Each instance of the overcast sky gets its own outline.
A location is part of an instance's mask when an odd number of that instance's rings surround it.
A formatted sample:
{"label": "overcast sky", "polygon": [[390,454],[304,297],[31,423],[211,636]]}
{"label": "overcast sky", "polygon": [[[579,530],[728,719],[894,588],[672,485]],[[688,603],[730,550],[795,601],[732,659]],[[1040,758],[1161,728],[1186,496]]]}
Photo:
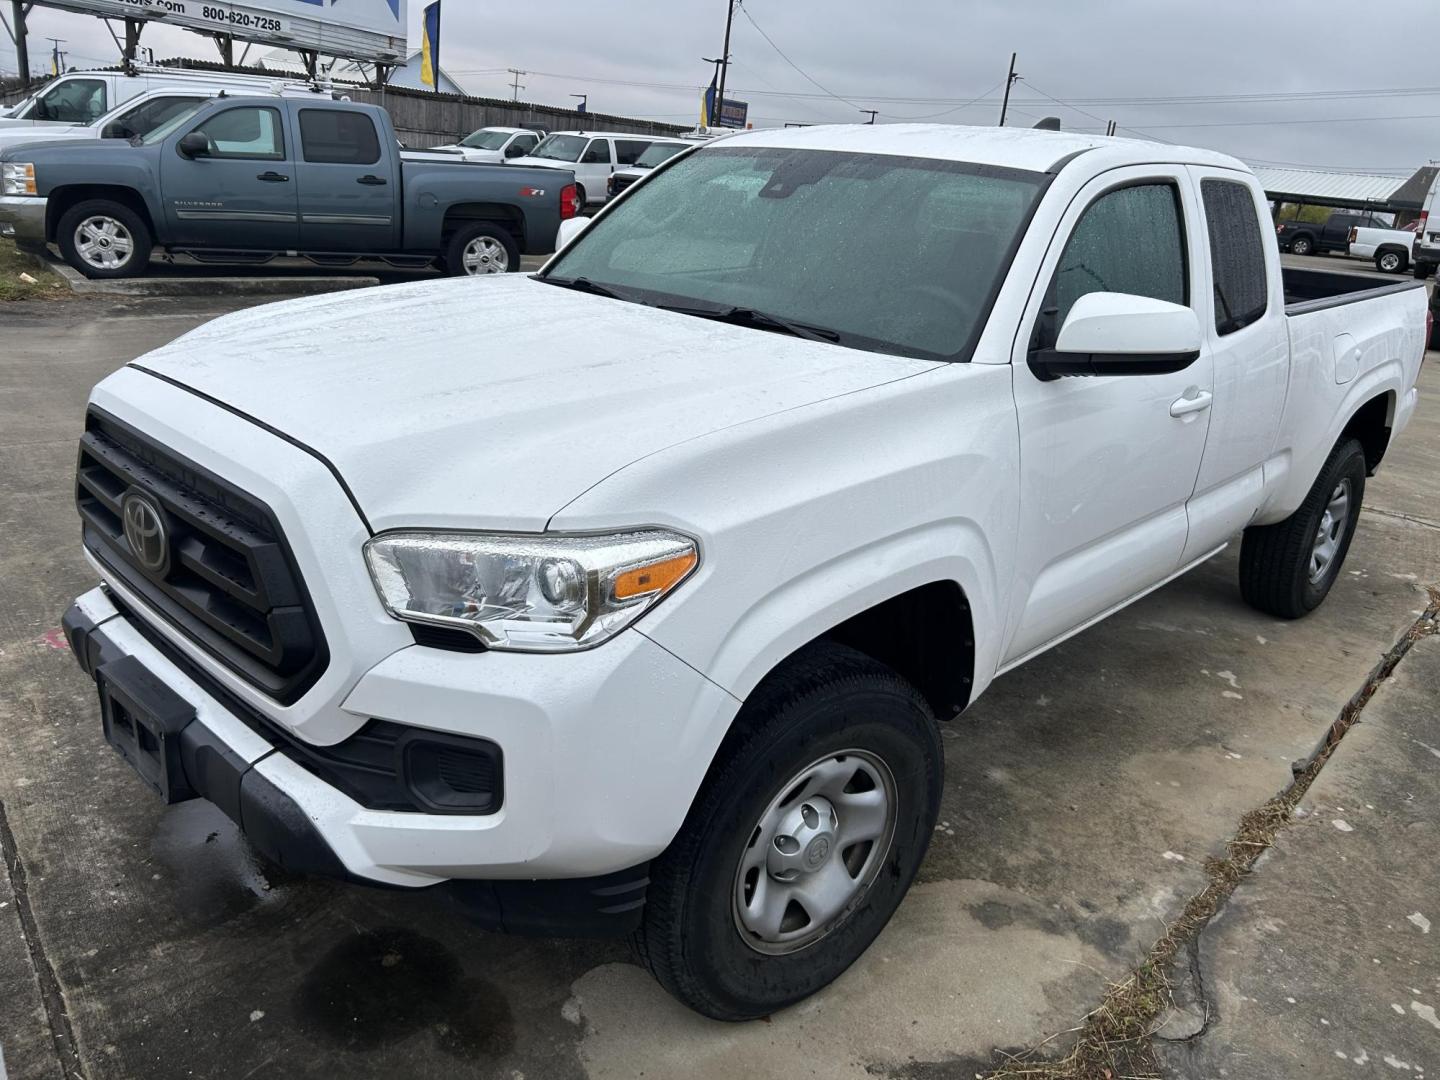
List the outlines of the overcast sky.
{"label": "overcast sky", "polygon": [[[996,123],[1009,53],[1019,52],[1013,123],[1029,124],[1047,114],[1059,115],[1067,128],[1098,129],[1107,119],[1156,138],[1215,148],[1256,162],[1406,172],[1440,154],[1440,73],[1428,76],[1424,48],[1412,31],[1434,22],[1435,0],[1400,0],[1385,6],[1383,22],[1360,14],[1353,0],[1203,0],[1106,0],[1102,6],[1061,0],[747,0],[735,15],[729,96],[747,100],[756,127],[792,122],[856,122],[863,107],[880,110],[880,123],[919,118],[946,123]],[[571,93],[587,92],[592,111],[692,123],[710,69],[699,60],[720,51],[726,0],[625,0],[615,5],[549,0],[542,4],[445,0],[442,65],[472,94],[510,97],[509,67],[524,68],[522,99],[565,105]],[[118,52],[100,20],[37,7],[30,16],[32,58],[37,66],[51,36],[64,37],[72,66],[114,61]],[[156,25],[143,38],[159,56],[218,56],[208,39]],[[1326,93],[1322,98],[1160,103],[1153,99],[1226,95],[1296,95]],[[421,0],[409,0],[412,47],[418,46]],[[0,69],[15,69],[13,49],[0,33]],[[1380,96],[1333,96],[1334,91],[1391,91]],[[1429,94],[1395,94],[1430,86]],[[1047,95],[1079,107],[1057,106]]]}

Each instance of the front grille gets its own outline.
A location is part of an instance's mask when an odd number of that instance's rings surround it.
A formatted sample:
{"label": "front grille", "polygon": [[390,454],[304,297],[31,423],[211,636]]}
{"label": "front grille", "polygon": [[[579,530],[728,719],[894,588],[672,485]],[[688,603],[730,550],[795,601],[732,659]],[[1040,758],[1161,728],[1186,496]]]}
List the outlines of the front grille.
{"label": "front grille", "polygon": [[[325,641],[294,559],[271,510],[259,501],[100,410],[88,413],[77,464],[76,499],[83,526],[84,543],[116,582],[144,600],[147,606],[233,671],[281,704],[292,704],[317,680],[328,662]],[[165,559],[156,560],[154,551],[136,552],[126,537],[122,504],[133,491],[161,509]],[[163,565],[147,572],[142,554]]]}
{"label": "front grille", "polygon": [[636,181],[637,177],[629,176],[614,175],[611,179],[611,195],[617,195],[629,187]]}

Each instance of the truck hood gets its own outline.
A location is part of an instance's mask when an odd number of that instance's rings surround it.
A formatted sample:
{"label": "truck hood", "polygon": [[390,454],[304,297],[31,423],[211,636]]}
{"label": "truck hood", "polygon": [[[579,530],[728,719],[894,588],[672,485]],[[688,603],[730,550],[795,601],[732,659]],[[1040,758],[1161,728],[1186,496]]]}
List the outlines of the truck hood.
{"label": "truck hood", "polygon": [[362,290],[286,302],[224,316],[135,361],[135,366],[196,390],[301,442],[334,464],[375,529],[425,526],[539,530],[567,503],[633,461],[720,429],[907,377],[937,366],[931,362],[873,354],[695,318],[577,292],[514,275]]}

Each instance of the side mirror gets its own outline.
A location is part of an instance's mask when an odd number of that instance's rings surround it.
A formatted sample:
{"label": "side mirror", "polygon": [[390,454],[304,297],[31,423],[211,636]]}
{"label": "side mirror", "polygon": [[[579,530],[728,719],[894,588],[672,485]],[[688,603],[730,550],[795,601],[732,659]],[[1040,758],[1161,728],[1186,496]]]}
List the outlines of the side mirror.
{"label": "side mirror", "polygon": [[1068,376],[1165,374],[1183,370],[1199,358],[1201,335],[1199,320],[1193,310],[1181,305],[1132,294],[1097,292],[1081,296],[1073,305],[1060,330],[1054,348],[1031,350],[1028,365],[1042,381]]}
{"label": "side mirror", "polygon": [[177,147],[180,154],[185,157],[191,159],[209,156],[209,140],[205,135],[199,132],[191,132],[180,139]]}
{"label": "side mirror", "polygon": [[593,219],[589,217],[578,216],[561,221],[558,232],[556,248],[557,252],[562,250],[572,242],[589,226]]}

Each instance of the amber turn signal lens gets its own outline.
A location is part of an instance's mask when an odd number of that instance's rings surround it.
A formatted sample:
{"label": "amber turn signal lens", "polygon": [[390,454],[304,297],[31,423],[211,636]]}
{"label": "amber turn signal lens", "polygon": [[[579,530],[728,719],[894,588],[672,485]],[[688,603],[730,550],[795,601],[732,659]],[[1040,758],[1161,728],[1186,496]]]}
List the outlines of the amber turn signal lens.
{"label": "amber turn signal lens", "polygon": [[667,590],[679,581],[696,565],[698,558],[696,552],[687,553],[645,566],[625,571],[616,577],[613,590],[615,599],[624,600]]}

